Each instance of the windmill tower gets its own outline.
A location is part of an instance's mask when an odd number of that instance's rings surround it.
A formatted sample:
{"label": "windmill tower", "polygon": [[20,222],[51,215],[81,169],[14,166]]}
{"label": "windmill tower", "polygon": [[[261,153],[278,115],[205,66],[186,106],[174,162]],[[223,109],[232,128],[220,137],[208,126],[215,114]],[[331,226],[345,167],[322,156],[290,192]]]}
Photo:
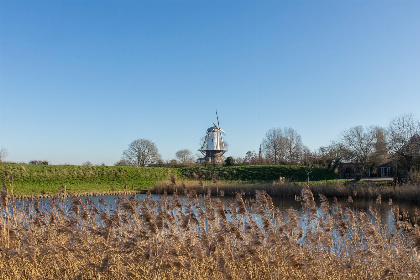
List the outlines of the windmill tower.
{"label": "windmill tower", "polygon": [[227,150],[224,143],[223,139],[222,134],[226,134],[220,127],[218,116],[216,110],[217,125],[213,123],[213,126],[207,129],[205,138],[203,143],[199,151],[203,154],[204,158],[201,158],[197,161],[200,163],[210,163],[214,164],[222,162],[221,157]]}

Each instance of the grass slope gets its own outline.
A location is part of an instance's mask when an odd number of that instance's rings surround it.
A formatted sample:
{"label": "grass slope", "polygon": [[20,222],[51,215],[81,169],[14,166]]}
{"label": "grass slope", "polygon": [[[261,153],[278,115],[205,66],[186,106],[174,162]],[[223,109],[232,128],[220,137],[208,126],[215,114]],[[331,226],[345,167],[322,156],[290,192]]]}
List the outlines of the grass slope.
{"label": "grass slope", "polygon": [[308,177],[308,171],[310,171],[309,175],[310,181],[328,180],[337,179],[338,177],[336,173],[322,168],[313,168],[309,170],[305,167],[301,166],[277,165],[252,165],[248,166],[216,167],[208,167],[198,166],[182,168],[181,167],[180,172],[185,178],[196,179],[211,180],[215,173],[217,179],[222,180],[228,180],[254,182],[262,181],[266,182],[268,181],[279,180],[279,177],[284,177],[291,181],[297,182],[302,181],[306,181]]}
{"label": "grass slope", "polygon": [[[107,192],[112,188],[117,191],[123,191],[126,185],[128,189],[139,190],[152,189],[157,182],[169,181],[172,175],[179,180],[197,179],[208,180],[216,179],[222,181],[255,182],[269,182],[284,177],[291,181],[307,181],[307,168],[298,166],[254,166],[212,167],[197,166],[181,168],[151,167],[105,166],[92,166],[48,165],[0,164],[0,177],[10,189],[13,188],[14,195],[51,194],[58,194],[62,185],[66,186],[67,191],[72,193]],[[310,181],[335,179],[337,175],[324,169],[314,168],[310,174]],[[10,173],[13,179],[11,180]]]}
{"label": "grass slope", "polygon": [[[4,180],[10,189],[13,184],[13,190],[15,195],[47,194],[55,194],[59,193],[61,187],[65,185],[68,192],[76,193],[91,192],[107,192],[112,188],[118,191],[123,191],[126,184],[129,189],[140,190],[152,188],[156,182],[169,179],[171,174],[175,174],[177,169],[153,167],[147,168],[111,166],[56,166],[52,165],[46,166],[31,165],[1,164],[0,168],[4,171],[0,173],[0,179]],[[12,174],[13,180],[11,180],[10,174]]]}

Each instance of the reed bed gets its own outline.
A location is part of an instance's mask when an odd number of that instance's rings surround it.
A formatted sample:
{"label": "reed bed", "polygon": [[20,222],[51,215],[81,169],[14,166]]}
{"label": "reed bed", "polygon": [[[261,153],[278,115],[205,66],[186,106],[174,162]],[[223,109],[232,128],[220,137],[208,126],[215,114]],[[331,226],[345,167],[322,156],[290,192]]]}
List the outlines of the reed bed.
{"label": "reed bed", "polygon": [[[210,192],[214,196],[222,194],[232,196],[239,192],[248,196],[253,195],[259,190],[263,190],[271,196],[290,197],[299,196],[302,188],[305,182],[273,181],[272,183],[264,182],[254,182],[250,183],[237,181],[219,181],[215,180],[211,181],[192,180],[177,182],[173,177],[172,180],[168,180],[156,183],[151,192],[155,194],[161,194],[165,193],[172,194],[176,192],[182,192],[186,189],[193,190],[198,194],[206,194]],[[345,180],[329,180],[327,181],[320,181],[310,182],[312,192],[317,196],[321,194],[331,198],[336,197],[346,198],[356,193],[358,197],[370,199],[375,199],[379,196],[385,199],[403,200],[418,203],[420,202],[420,184],[380,185],[373,183],[346,183]]]}
{"label": "reed bed", "polygon": [[326,196],[320,194],[320,207],[318,211],[312,191],[305,184],[298,197],[302,204],[303,213],[291,208],[283,211],[273,206],[272,198],[263,191],[257,192],[254,199],[245,201],[239,192],[226,208],[220,201],[209,194],[197,195],[193,189],[188,189],[185,197],[163,195],[157,200],[152,198],[150,194],[141,203],[132,195],[119,196],[113,210],[101,199],[98,205],[89,200],[70,195],[66,198],[64,193],[50,200],[48,208],[36,197],[26,200],[16,200],[4,185],[1,195],[0,238],[0,279],[7,279],[420,279],[420,227],[401,219],[398,209],[394,209],[395,227],[389,228],[381,223],[378,212],[372,207],[368,212],[354,212],[335,203],[330,204]]}

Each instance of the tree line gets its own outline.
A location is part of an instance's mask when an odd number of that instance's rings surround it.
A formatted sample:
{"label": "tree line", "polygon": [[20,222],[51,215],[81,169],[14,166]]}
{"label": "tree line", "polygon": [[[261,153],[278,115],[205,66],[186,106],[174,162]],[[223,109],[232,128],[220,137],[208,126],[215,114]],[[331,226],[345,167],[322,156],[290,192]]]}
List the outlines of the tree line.
{"label": "tree line", "polygon": [[[336,170],[340,163],[347,162],[376,166],[388,161],[415,135],[420,133],[420,121],[416,119],[413,114],[404,114],[392,119],[387,128],[376,126],[356,126],[341,132],[337,139],[332,141],[329,145],[321,147],[313,151],[303,144],[301,135],[291,127],[279,128],[273,128],[267,131],[261,143],[259,152],[249,151],[242,157],[235,158],[231,157],[226,158],[225,165],[256,165],[263,164],[286,165],[307,165]],[[164,162],[161,157],[156,146],[152,141],[145,139],[138,139],[133,141],[123,153],[121,160],[114,165],[132,165],[139,166],[162,165],[187,165],[195,162],[192,152],[186,148],[175,152],[176,159]]]}
{"label": "tree line", "polygon": [[[292,128],[274,128],[269,130],[266,134],[262,142],[262,147],[264,163],[271,164],[285,164],[312,165],[326,168],[332,170],[336,170],[339,164],[343,162],[349,162],[373,167],[378,166],[391,160],[399,154],[403,146],[407,143],[416,135],[420,135],[420,121],[416,119],[413,114],[405,114],[392,119],[388,127],[372,126],[365,127],[358,125],[342,132],[337,139],[332,141],[329,145],[321,147],[314,151],[310,151],[302,142],[301,136]],[[253,158],[245,157],[243,162],[250,164],[254,164],[262,159],[256,158],[255,153]]]}

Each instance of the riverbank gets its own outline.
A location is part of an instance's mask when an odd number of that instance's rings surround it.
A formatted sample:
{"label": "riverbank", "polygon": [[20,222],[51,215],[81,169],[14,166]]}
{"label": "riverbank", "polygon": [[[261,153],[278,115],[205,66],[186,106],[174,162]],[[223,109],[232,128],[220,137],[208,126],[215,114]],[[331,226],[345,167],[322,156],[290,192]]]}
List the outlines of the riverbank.
{"label": "riverbank", "polygon": [[[175,193],[182,194],[187,191],[194,190],[197,194],[226,195],[235,195],[239,193],[249,196],[255,195],[256,191],[262,190],[271,196],[289,197],[293,198],[300,195],[302,188],[306,182],[282,182],[276,181],[271,183],[257,182],[255,183],[235,182],[188,181],[174,184],[171,182],[161,182],[155,185],[151,193],[158,194],[164,193],[171,194]],[[370,182],[366,181],[356,182],[344,180],[328,180],[326,181],[319,181],[309,182],[310,189],[315,196],[324,195],[328,197],[360,197],[370,199],[376,199],[379,197],[386,199],[403,200],[418,203],[420,203],[420,185],[410,185],[406,184],[402,185],[384,184],[380,182]]]}
{"label": "riverbank", "polygon": [[323,169],[313,169],[308,171],[305,167],[289,166],[251,166],[213,167],[196,166],[179,168],[153,167],[103,166],[48,166],[17,164],[0,164],[0,177],[8,191],[17,197],[35,195],[45,197],[59,195],[61,190],[65,188],[67,193],[82,195],[141,193],[150,190],[155,194],[174,193],[183,194],[186,188],[195,190],[197,194],[228,195],[234,195],[239,192],[248,195],[255,195],[256,190],[264,190],[271,196],[295,197],[299,195],[303,184],[309,175],[311,189],[315,195],[322,194],[329,197],[341,197],[356,196],[375,199],[380,195],[384,200],[389,198],[420,203],[420,185],[393,185],[388,182],[365,181],[353,182],[346,180],[334,179],[335,175]]}

